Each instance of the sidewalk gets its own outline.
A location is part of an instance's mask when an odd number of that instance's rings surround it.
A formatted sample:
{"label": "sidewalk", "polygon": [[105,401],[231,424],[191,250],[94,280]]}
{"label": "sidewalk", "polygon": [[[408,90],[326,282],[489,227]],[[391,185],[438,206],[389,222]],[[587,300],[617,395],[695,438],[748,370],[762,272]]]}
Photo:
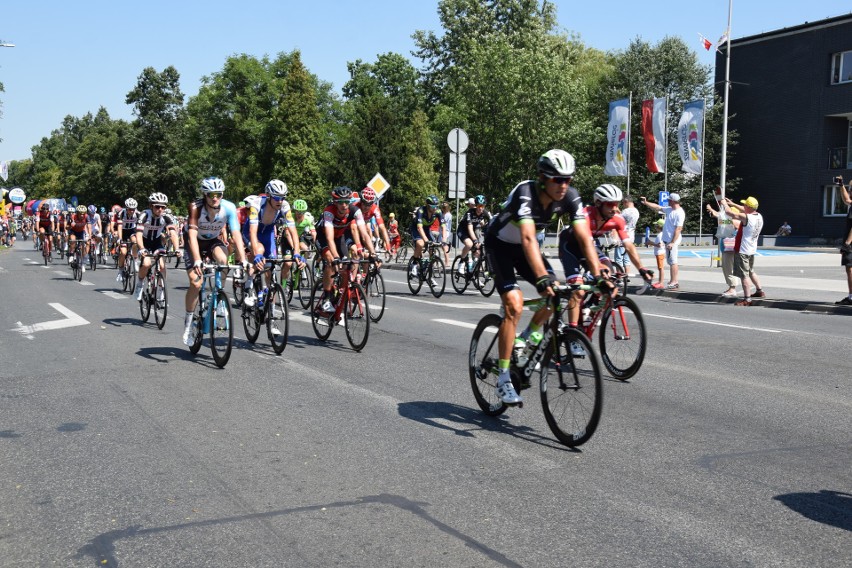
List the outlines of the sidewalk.
{"label": "sidewalk", "polygon": [[[848,294],[845,272],[841,266],[839,250],[829,248],[817,248],[799,249],[767,247],[759,249],[755,262],[755,268],[767,297],[753,300],[755,306],[852,315],[852,306],[839,306],[834,303]],[[647,293],[690,301],[732,304],[743,296],[741,286],[737,285],[738,298],[725,298],[720,295],[726,288],[721,270],[711,258],[716,249],[705,247],[686,247],[679,250],[679,291],[652,290]],[[656,262],[651,248],[638,248],[640,256],[645,267],[656,271]],[[559,277],[564,276],[554,248],[546,247],[545,254]],[[631,270],[631,292],[639,287],[641,280],[635,270]],[[389,264],[387,268],[403,271],[404,266]],[[669,275],[668,266],[664,266],[665,271],[664,282],[668,281]]]}

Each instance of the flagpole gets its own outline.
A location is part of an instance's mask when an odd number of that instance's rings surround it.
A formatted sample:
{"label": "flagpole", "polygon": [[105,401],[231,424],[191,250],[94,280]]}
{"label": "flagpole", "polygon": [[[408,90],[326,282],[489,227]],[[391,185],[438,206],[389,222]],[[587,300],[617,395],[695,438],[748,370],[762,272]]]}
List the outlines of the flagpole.
{"label": "flagpole", "polygon": [[726,33],[727,37],[726,48],[726,65],[724,86],[725,90],[723,109],[723,128],[720,183],[721,193],[723,199],[725,198],[726,190],[726,166],[728,119],[728,112],[730,89],[730,82],[729,78],[730,74],[731,32],[732,8],[732,0],[729,0],[728,24]]}
{"label": "flagpole", "polygon": [[627,138],[628,142],[627,147],[627,195],[630,196],[630,153],[632,145],[631,139],[632,131],[632,91],[629,92],[628,117],[628,129]]}
{"label": "flagpole", "polygon": [[699,245],[703,235],[703,201],[705,164],[705,156],[706,152],[705,147],[706,108],[706,99],[703,99],[702,126],[702,133],[701,148],[702,152],[701,161],[700,201],[700,206],[699,213],[700,217],[699,224]]}
{"label": "flagpole", "polygon": [[665,98],[664,127],[664,134],[663,132],[664,140],[664,191],[668,192],[667,186],[668,178],[668,137],[669,133],[668,120],[668,113],[669,95],[666,93]]}

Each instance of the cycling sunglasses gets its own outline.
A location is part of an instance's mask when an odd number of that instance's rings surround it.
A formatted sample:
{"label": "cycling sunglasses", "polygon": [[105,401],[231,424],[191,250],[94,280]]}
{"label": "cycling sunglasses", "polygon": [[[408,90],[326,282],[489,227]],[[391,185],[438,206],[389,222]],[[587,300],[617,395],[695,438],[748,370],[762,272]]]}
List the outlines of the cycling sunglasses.
{"label": "cycling sunglasses", "polygon": [[573,179],[573,177],[569,176],[561,176],[557,177],[551,177],[550,180],[559,185],[566,184],[570,184],[570,183]]}

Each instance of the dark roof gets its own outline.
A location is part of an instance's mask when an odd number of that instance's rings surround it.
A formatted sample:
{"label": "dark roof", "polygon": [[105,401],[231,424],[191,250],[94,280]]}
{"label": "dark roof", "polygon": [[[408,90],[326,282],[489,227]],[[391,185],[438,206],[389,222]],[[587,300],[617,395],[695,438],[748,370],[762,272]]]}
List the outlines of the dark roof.
{"label": "dark roof", "polygon": [[[846,23],[852,23],[852,11],[848,14],[843,15],[812,22],[808,22],[798,25],[735,39],[731,38],[731,44],[750,43],[773,38],[773,36],[778,36],[809,31],[813,29]],[[719,48],[723,49],[726,47],[722,44]]]}

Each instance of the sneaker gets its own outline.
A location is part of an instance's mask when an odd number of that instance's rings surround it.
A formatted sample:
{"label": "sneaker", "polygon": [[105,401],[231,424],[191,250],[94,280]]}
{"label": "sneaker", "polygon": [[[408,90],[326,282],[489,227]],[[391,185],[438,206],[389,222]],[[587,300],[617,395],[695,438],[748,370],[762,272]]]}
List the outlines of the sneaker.
{"label": "sneaker", "polygon": [[582,345],[577,341],[572,341],[570,344],[571,354],[575,357],[586,357],[586,351]]}
{"label": "sneaker", "polygon": [[658,282],[651,285],[653,289],[659,290],[664,289],[664,286],[662,282]]}
{"label": "sneaker", "polygon": [[144,291],[144,286],[140,281],[138,284],[137,282],[136,299],[136,300],[141,302]]}
{"label": "sneaker", "polygon": [[438,286],[438,285],[437,281],[433,278],[432,277],[429,281],[429,284],[431,288],[437,288]]}
{"label": "sneaker", "polygon": [[247,307],[252,307],[256,305],[257,299],[253,291],[248,291],[245,296],[243,302]]}
{"label": "sneaker", "polygon": [[189,326],[185,328],[182,338],[184,345],[190,346],[194,344],[195,340],[195,332],[194,327],[191,323]]}
{"label": "sneaker", "polygon": [[116,282],[118,282],[120,283],[124,281],[124,276],[122,272],[119,272],[116,277]]}
{"label": "sneaker", "polygon": [[410,271],[410,275],[413,279],[418,277],[418,269],[417,264],[413,264]]}
{"label": "sneaker", "polygon": [[852,306],[852,298],[851,298],[847,296],[839,301],[835,302],[835,305],[843,305]]}
{"label": "sneaker", "polygon": [[499,384],[496,389],[497,394],[503,403],[509,405],[516,405],[523,402],[522,398],[517,394],[511,381],[506,381],[506,382]]}
{"label": "sneaker", "polygon": [[739,301],[738,301],[734,304],[737,306],[752,306],[752,302],[753,301],[744,299]]}
{"label": "sneaker", "polygon": [[273,326],[271,329],[271,331],[272,335],[277,336],[283,335],[281,333],[281,331],[276,327],[278,326]]}
{"label": "sneaker", "polygon": [[722,293],[721,296],[724,297],[735,297],[736,295],[736,289],[732,288],[729,288],[729,289]]}
{"label": "sneaker", "polygon": [[84,265],[80,268],[82,269],[82,273],[85,273],[86,271],[86,266]]}
{"label": "sneaker", "polygon": [[750,296],[753,298],[765,298],[766,296],[765,292],[761,289],[756,291]]}
{"label": "sneaker", "polygon": [[326,300],[321,304],[321,309],[322,311],[327,313],[334,312],[335,309],[334,306],[330,300]]}
{"label": "sneaker", "polygon": [[678,290],[679,288],[679,283],[675,282],[669,282],[665,287],[666,290]]}

